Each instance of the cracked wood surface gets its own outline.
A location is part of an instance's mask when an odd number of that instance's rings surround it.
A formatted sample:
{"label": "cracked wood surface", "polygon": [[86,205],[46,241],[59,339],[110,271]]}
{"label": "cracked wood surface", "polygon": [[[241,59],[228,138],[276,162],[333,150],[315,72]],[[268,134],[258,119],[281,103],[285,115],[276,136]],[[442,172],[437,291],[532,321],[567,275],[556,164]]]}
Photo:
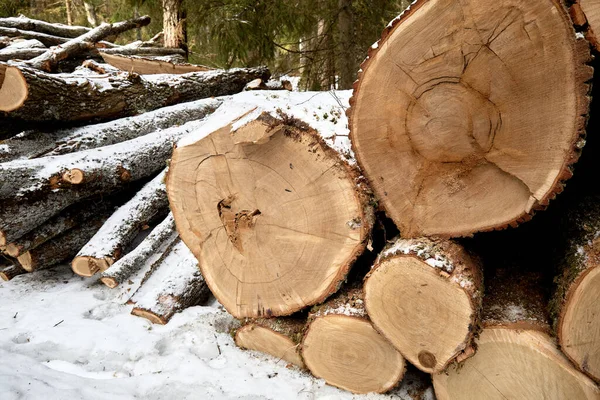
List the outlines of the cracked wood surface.
{"label": "cracked wood surface", "polygon": [[[232,132],[232,125],[225,122],[198,142],[176,148],[170,166],[167,182],[167,190],[178,231],[185,242],[199,260],[203,275],[215,296],[231,314],[239,318],[288,315],[303,308],[320,302],[336,291],[356,257],[363,251],[371,228],[367,202],[357,182],[358,174],[310,128],[298,121],[275,118],[265,113],[253,117],[252,121]],[[232,117],[231,121],[246,115],[247,110]],[[208,126],[222,115],[209,119]]]}
{"label": "cracked wood surface", "polygon": [[419,0],[384,31],[382,38],[370,51],[357,82],[349,113],[352,142],[357,158],[379,199],[399,227],[403,236],[414,237],[422,235],[467,236],[478,231],[498,229],[527,220],[535,210],[545,207],[563,187],[563,182],[571,176],[570,166],[576,161],[582,146],[589,103],[589,81],[592,76],[589,48],[585,39],[577,37],[565,8],[558,1],[546,0],[534,3],[511,0],[491,3],[480,0]]}

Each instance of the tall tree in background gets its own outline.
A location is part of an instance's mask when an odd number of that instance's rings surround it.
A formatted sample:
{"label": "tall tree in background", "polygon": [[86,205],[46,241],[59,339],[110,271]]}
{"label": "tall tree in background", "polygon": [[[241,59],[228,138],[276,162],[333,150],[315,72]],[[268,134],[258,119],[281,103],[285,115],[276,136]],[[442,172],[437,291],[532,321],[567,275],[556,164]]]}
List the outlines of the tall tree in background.
{"label": "tall tree in background", "polygon": [[339,0],[338,27],[338,41],[340,50],[338,60],[339,81],[337,86],[341,89],[351,89],[356,76],[357,67],[355,62],[351,61],[355,59],[354,27],[353,18],[353,8],[351,0]]}
{"label": "tall tree in background", "polygon": [[162,0],[163,18],[164,47],[186,48],[185,37],[186,36],[185,29],[185,19],[183,18],[182,7],[182,0]]}

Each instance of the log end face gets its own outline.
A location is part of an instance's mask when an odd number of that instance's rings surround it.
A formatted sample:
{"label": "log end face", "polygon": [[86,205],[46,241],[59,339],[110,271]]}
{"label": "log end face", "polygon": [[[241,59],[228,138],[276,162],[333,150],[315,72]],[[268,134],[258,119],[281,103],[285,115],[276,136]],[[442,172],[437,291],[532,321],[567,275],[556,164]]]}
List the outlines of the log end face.
{"label": "log end face", "polygon": [[155,324],[164,325],[168,322],[168,321],[164,319],[160,316],[148,310],[147,310],[140,308],[133,308],[131,314],[139,317],[144,318]]}
{"label": "log end face", "polygon": [[21,248],[15,244],[14,243],[10,243],[6,245],[6,249],[5,250],[8,255],[12,257],[17,258],[21,255]]}
{"label": "log end face", "polygon": [[479,313],[477,305],[472,302],[469,294],[442,269],[431,266],[416,256],[406,255],[398,255],[382,261],[371,273],[365,282],[365,304],[370,318],[376,328],[412,363],[418,368],[427,373],[434,373],[442,371],[471,345]]}
{"label": "log end face", "polygon": [[76,168],[66,171],[62,176],[62,180],[69,183],[76,185],[81,184],[84,182],[84,172],[80,169]]}
{"label": "log end face", "polygon": [[108,287],[111,288],[115,288],[117,287],[119,283],[118,282],[115,278],[111,277],[103,277],[99,280],[103,283]]}
{"label": "log end face", "polygon": [[301,368],[306,368],[298,351],[298,345],[289,338],[281,334],[270,329],[253,324],[248,324],[237,330],[235,337],[235,342],[237,346],[246,349],[258,351],[272,356],[280,360],[284,360]]}
{"label": "log end face", "polygon": [[72,269],[75,274],[85,277],[90,277],[94,275],[99,272],[106,270],[109,266],[108,262],[104,259],[100,259],[88,256],[77,256],[72,262]]}
{"label": "log end face", "polygon": [[28,272],[32,272],[33,270],[33,261],[30,252],[26,252],[18,257],[17,259],[20,264],[22,268]]}
{"label": "log end face", "polygon": [[16,110],[22,106],[28,97],[29,92],[26,80],[18,68],[10,66],[4,64],[0,64],[0,111],[9,112]]}

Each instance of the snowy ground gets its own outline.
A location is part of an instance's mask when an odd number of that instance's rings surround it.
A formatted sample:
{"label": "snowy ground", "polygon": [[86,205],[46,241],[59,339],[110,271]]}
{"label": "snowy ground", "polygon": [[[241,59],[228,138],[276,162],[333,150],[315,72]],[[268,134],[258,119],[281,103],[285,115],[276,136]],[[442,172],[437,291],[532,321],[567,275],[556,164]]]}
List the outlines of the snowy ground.
{"label": "snowy ground", "polygon": [[[110,289],[92,279],[74,276],[67,266],[51,271],[45,271],[18,276],[13,281],[0,283],[0,400],[23,399],[220,399],[412,399],[406,395],[406,385],[387,395],[356,396],[329,386],[322,381],[298,370],[286,368],[285,363],[263,355],[238,349],[227,332],[235,321],[213,301],[209,306],[189,308],[177,315],[165,326],[152,325],[149,321],[129,315],[132,306],[122,305],[128,297],[124,289]],[[427,398],[434,398],[429,390]]]}

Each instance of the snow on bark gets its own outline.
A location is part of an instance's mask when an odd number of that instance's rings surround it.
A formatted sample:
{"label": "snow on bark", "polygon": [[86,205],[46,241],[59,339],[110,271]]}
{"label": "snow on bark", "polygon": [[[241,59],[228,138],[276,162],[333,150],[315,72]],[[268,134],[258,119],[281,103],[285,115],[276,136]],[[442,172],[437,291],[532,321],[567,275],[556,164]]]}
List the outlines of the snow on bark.
{"label": "snow on bark", "polygon": [[89,32],[91,28],[80,26],[73,26],[56,23],[51,23],[40,20],[31,19],[22,15],[17,17],[0,18],[0,26],[2,27],[26,30],[49,34],[50,35],[60,36],[66,38],[75,38]]}

